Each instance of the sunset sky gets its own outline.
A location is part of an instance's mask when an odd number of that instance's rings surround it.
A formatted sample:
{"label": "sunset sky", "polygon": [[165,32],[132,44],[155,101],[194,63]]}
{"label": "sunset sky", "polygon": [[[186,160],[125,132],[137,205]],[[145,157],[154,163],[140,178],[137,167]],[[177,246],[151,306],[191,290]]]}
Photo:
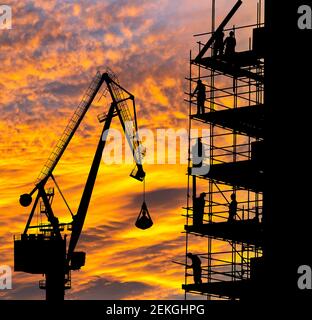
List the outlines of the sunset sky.
{"label": "sunset sky", "polygon": [[[37,1],[6,1],[13,11],[12,30],[0,30],[0,51],[1,67],[0,90],[0,153],[0,265],[13,265],[13,235],[23,232],[30,209],[21,207],[18,202],[20,194],[30,192],[40,171],[97,70],[104,70],[108,67],[118,74],[120,83],[135,96],[138,112],[139,127],[154,130],[158,128],[172,128],[176,130],[187,127],[188,106],[184,101],[187,82],[189,50],[196,48],[196,39],[193,34],[210,31],[210,0],[119,0]],[[184,280],[184,267],[173,264],[172,260],[183,261],[185,252],[183,207],[186,203],[186,164],[146,165],[146,199],[154,224],[153,228],[143,231],[135,228],[134,224],[142,203],[143,184],[129,177],[133,164],[109,165],[101,164],[82,235],[77,248],[87,252],[86,266],[80,271],[72,273],[73,288],[66,293],[66,299],[182,299],[184,295],[181,286]],[[109,101],[103,98],[92,106],[55,170],[54,174],[72,209],[76,211],[100,134],[102,125],[97,121],[97,115],[107,110]],[[13,273],[13,290],[0,291],[0,298],[11,299],[44,299],[44,292],[37,287],[42,277],[21,273]],[[234,25],[255,23],[256,0],[246,0],[238,13],[230,23]],[[217,17],[219,22],[236,2],[235,0],[217,0]],[[59,195],[55,196],[54,212],[62,219],[68,220],[68,215]],[[114,118],[114,127],[120,128],[118,121]]]}

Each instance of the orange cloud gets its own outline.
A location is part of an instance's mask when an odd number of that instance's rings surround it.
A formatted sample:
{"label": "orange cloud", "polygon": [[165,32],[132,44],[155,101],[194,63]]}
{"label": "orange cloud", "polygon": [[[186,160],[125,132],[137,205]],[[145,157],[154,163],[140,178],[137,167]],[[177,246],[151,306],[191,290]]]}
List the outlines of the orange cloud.
{"label": "orange cloud", "polygon": [[[54,1],[31,1],[14,3],[13,29],[0,34],[2,72],[0,80],[1,113],[0,118],[0,172],[0,213],[1,264],[13,265],[13,235],[23,232],[29,211],[18,204],[19,195],[30,191],[42,167],[97,70],[108,66],[117,73],[121,84],[136,96],[139,125],[148,129],[167,128],[186,128],[188,107],[184,102],[185,76],[188,72],[188,62],[189,48],[194,44],[193,33],[205,31],[207,24],[208,4],[182,0],[178,9],[174,1],[158,0],[154,2],[128,1],[122,7],[115,1],[105,1],[77,2],[73,5]],[[142,200],[142,184],[128,177],[133,165],[106,165],[102,162],[79,247],[87,252],[87,263],[81,272],[73,273],[73,289],[67,293],[67,298],[87,298],[89,290],[93,290],[92,298],[103,298],[99,287],[116,292],[116,297],[142,299],[169,299],[173,297],[184,297],[181,287],[184,277],[184,269],[170,261],[184,259],[184,248],[182,207],[186,200],[186,165],[146,165],[147,202],[155,225],[147,231],[137,230],[134,225]],[[110,100],[97,97],[54,172],[56,178],[72,209],[76,211],[101,131],[101,125],[97,120],[97,115],[107,110]],[[43,298],[43,292],[36,288],[40,276],[14,273],[14,290],[0,293],[0,298]],[[62,221],[70,221],[70,216],[57,193],[53,208]],[[228,5],[224,2],[220,11],[226,11]],[[115,117],[113,127],[121,128]],[[36,213],[35,221],[41,215]]]}

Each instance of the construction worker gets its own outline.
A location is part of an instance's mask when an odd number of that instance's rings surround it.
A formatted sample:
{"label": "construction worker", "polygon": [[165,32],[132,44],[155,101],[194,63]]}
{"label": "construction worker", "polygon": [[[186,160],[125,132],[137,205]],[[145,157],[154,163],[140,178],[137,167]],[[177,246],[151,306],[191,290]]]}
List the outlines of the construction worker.
{"label": "construction worker", "polygon": [[203,145],[201,139],[202,138],[197,138],[195,145],[192,148],[192,163],[193,167],[200,167],[202,166],[203,156]]}
{"label": "construction worker", "polygon": [[225,40],[224,42],[225,48],[225,55],[228,56],[233,56],[231,55],[235,54],[236,41],[235,36],[233,31],[231,31],[229,35]]}
{"label": "construction worker", "polygon": [[215,37],[214,46],[213,56],[215,57],[219,55],[220,56],[222,56],[224,52],[224,32],[222,31],[217,33],[216,33]]}
{"label": "construction worker", "polygon": [[193,97],[197,92],[197,114],[204,114],[205,112],[204,104],[205,104],[206,97],[206,93],[205,86],[200,79],[197,81],[197,85],[192,95],[190,96]]}
{"label": "construction worker", "polygon": [[194,201],[193,210],[193,225],[196,226],[201,225],[203,224],[203,220],[205,204],[205,198],[206,194],[203,192],[202,192],[199,197],[195,197]]}
{"label": "construction worker", "polygon": [[202,283],[201,276],[202,272],[201,267],[201,261],[199,257],[198,256],[191,253],[188,253],[187,256],[189,258],[192,260],[192,265],[190,266],[193,270],[194,283],[196,284],[200,284]]}
{"label": "construction worker", "polygon": [[229,213],[228,222],[232,222],[235,221],[235,217],[237,213],[237,205],[236,196],[233,192],[233,194],[231,194],[231,200],[232,200],[229,206]]}

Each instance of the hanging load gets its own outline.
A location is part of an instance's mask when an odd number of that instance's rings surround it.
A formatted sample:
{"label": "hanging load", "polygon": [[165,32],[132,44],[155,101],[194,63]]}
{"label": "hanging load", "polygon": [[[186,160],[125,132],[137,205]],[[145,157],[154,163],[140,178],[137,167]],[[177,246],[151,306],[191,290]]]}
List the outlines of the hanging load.
{"label": "hanging load", "polygon": [[136,221],[135,226],[140,229],[144,230],[150,228],[153,224],[153,222],[150,215],[146,204],[145,201],[144,201],[142,205],[141,210]]}

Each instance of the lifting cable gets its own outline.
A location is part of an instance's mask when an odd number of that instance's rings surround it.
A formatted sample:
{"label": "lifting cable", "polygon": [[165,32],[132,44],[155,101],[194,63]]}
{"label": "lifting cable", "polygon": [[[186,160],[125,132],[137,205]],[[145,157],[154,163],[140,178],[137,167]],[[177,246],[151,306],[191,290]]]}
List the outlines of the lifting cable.
{"label": "lifting cable", "polygon": [[143,184],[143,203],[145,203],[145,180],[146,180],[144,177]]}

